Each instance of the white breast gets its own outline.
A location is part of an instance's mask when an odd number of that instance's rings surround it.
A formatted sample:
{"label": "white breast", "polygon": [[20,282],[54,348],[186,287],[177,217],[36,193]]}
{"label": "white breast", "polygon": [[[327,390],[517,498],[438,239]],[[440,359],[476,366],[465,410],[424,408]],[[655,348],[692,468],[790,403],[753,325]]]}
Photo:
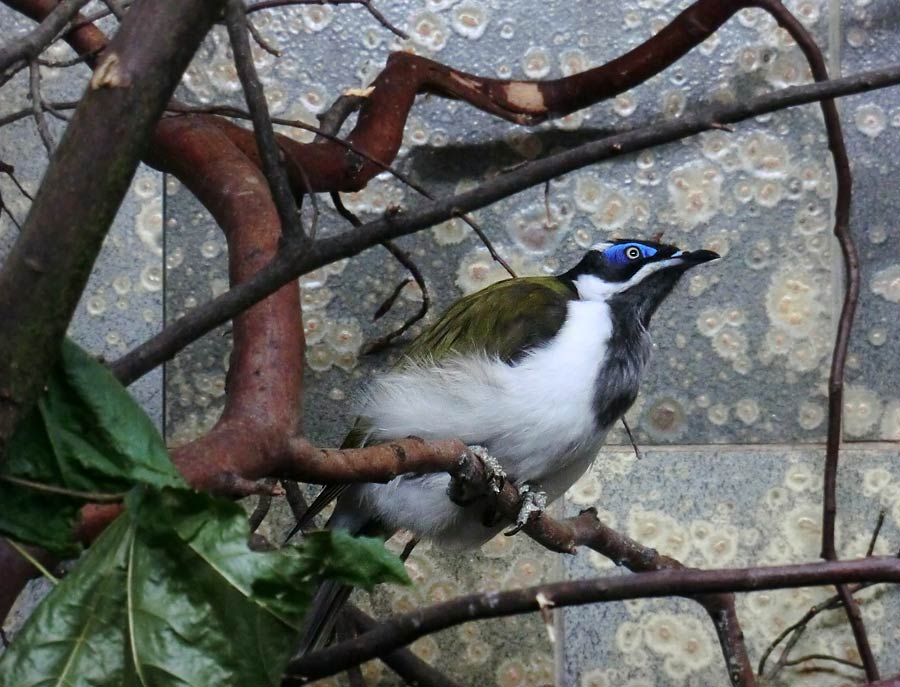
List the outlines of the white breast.
{"label": "white breast", "polygon": [[381,440],[412,435],[428,438],[458,437],[469,444],[484,444],[516,481],[534,481],[563,469],[574,459],[580,458],[589,445],[593,452],[599,443],[593,407],[596,379],[603,362],[612,327],[608,306],[600,301],[570,301],[564,326],[553,340],[512,366],[486,356],[451,357],[437,364],[421,362],[383,376],[375,383],[361,413],[371,421],[373,438]]}

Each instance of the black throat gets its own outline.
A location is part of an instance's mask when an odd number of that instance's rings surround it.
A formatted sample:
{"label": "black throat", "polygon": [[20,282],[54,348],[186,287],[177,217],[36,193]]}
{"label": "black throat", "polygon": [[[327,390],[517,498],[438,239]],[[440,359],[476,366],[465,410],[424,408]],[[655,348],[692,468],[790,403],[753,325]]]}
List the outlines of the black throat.
{"label": "black throat", "polygon": [[611,321],[611,335],[607,345],[606,358],[600,370],[596,381],[593,405],[599,429],[607,430],[626,413],[637,397],[642,374],[650,354],[650,338],[646,327],[650,316],[644,313],[639,299],[631,298],[624,293],[615,295],[608,303]]}

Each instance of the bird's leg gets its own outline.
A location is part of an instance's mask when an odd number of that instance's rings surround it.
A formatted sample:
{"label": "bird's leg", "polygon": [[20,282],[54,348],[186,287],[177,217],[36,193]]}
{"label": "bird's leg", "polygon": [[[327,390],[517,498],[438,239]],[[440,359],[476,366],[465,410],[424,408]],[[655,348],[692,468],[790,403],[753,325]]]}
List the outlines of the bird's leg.
{"label": "bird's leg", "polygon": [[[469,452],[461,456],[448,488],[448,496],[456,504],[462,506],[470,505],[487,494],[499,494],[505,482],[506,475],[498,460],[491,456],[483,446],[469,446]],[[484,468],[482,472],[476,461],[472,461],[469,454],[479,459]]]}
{"label": "bird's leg", "polygon": [[547,506],[547,497],[545,492],[536,490],[530,484],[526,482],[519,489],[519,493],[522,499],[520,509],[514,526],[503,534],[507,536],[511,536],[519,532],[522,528],[526,526],[531,519],[540,516]]}

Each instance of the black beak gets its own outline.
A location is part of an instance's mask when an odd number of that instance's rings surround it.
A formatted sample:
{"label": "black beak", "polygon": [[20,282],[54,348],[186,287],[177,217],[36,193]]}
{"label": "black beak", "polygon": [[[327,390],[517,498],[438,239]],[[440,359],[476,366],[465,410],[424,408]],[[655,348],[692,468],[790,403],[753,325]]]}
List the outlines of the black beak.
{"label": "black beak", "polygon": [[702,249],[700,250],[683,252],[681,256],[678,256],[683,260],[685,269],[720,258],[720,255],[713,251]]}

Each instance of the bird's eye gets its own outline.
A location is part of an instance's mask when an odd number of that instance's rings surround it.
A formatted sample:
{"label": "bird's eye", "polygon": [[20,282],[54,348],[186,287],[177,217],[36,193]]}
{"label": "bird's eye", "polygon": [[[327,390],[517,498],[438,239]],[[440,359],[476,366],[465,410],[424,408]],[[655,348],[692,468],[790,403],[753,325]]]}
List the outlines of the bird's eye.
{"label": "bird's eye", "polygon": [[625,256],[630,260],[636,260],[642,257],[642,253],[640,249],[636,246],[628,246],[624,252]]}

